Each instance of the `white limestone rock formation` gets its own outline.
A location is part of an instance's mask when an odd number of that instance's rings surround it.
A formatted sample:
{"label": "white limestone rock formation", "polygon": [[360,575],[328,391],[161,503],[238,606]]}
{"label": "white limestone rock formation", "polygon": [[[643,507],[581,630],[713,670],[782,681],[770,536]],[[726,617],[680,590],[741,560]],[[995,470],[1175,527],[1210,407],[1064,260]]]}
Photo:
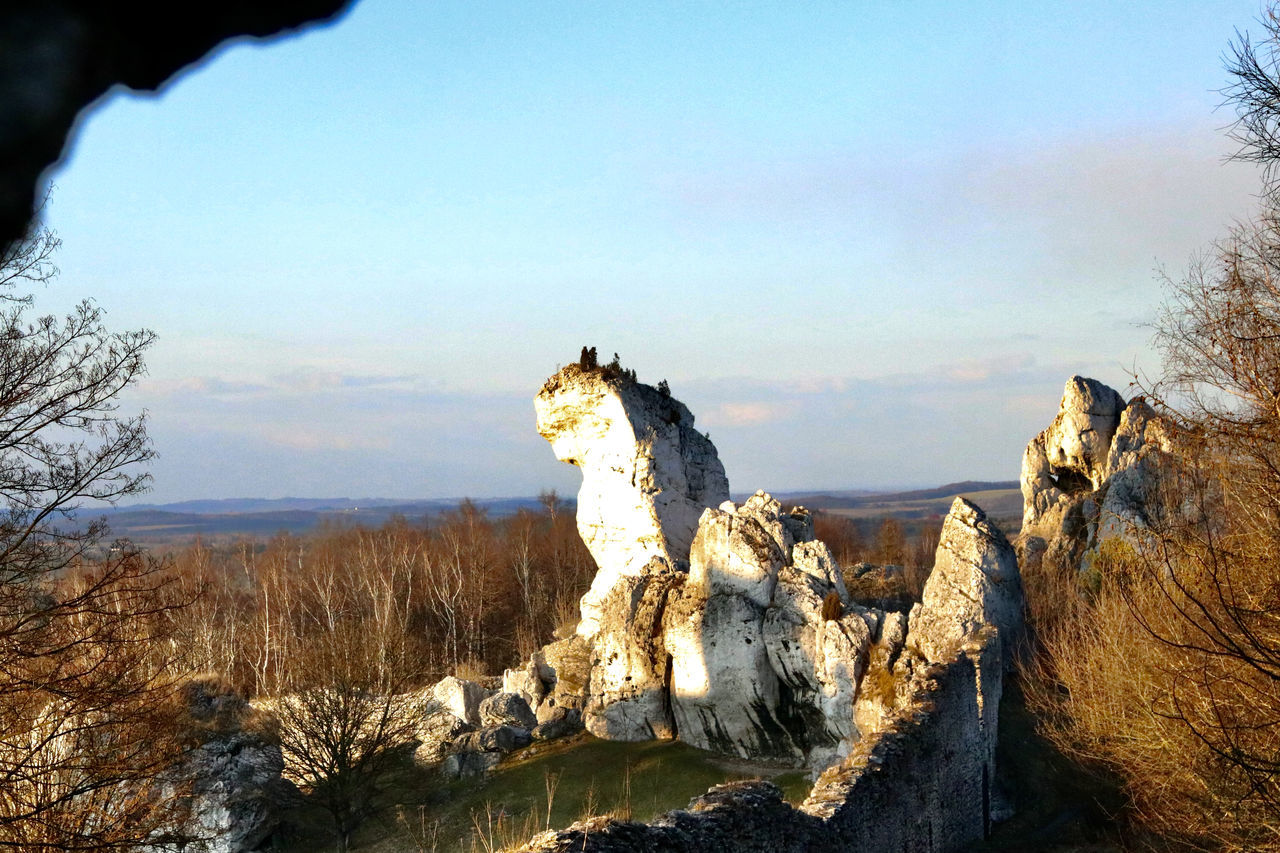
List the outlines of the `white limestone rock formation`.
{"label": "white limestone rock formation", "polygon": [[1021,481],[1025,513],[1017,547],[1025,564],[1032,565],[1047,557],[1086,569],[1103,539],[1127,536],[1134,526],[1143,526],[1155,504],[1152,491],[1158,481],[1160,461],[1171,449],[1169,427],[1140,396],[1127,404],[1117,392],[1095,380],[1074,376],[1066,384],[1059,412],[1052,424],[1030,442],[1023,458]]}
{"label": "white limestone rock formation", "polygon": [[554,708],[565,708],[582,711],[589,693],[591,673],[593,664],[593,650],[590,642],[576,633],[549,644],[534,656],[540,655],[551,675],[551,691],[534,711],[540,716]]}
{"label": "white limestone rock formation", "polygon": [[866,620],[849,606],[837,565],[825,545],[813,539],[811,518],[802,509],[784,513],[778,501],[759,491],[739,507],[730,503],[705,512],[691,551],[689,576],[678,602],[669,607],[663,639],[672,659],[670,685],[671,702],[679,738],[696,746],[746,757],[761,757],[823,767],[841,754],[841,746],[858,734],[853,723],[853,705],[863,653],[871,638]]}
{"label": "white limestone rock formation", "polygon": [[713,444],[693,427],[694,419],[687,407],[669,395],[615,371],[569,365],[550,378],[535,399],[538,433],[550,442],[558,459],[580,467],[584,476],[577,503],[577,526],[599,569],[589,593],[583,599],[579,633],[589,638],[598,630],[601,604],[623,578],[640,578],[656,557],[674,569],[685,562],[703,510],[728,500],[728,483]]}
{"label": "white limestone rock formation", "polygon": [[933,569],[924,587],[921,602],[911,609],[907,641],[931,663],[947,663],[966,639],[989,627],[994,627],[999,633],[1006,661],[1010,660],[1023,631],[1025,605],[1016,552],[1004,535],[979,507],[962,497],[956,497],[944,522]]}
{"label": "white limestone rock formation", "polygon": [[854,724],[861,735],[884,731],[889,724],[907,692],[909,679],[901,677],[903,667],[899,666],[905,646],[908,624],[907,614],[894,611],[883,612],[870,610],[863,615],[875,621],[872,631],[872,643],[866,656],[866,663],[861,674],[853,710]]}
{"label": "white limestone rock formation", "polygon": [[665,562],[657,558],[641,577],[621,577],[601,603],[599,628],[591,640],[593,652],[589,681],[590,689],[584,712],[584,723],[590,732],[601,738],[632,741],[674,737],[666,687],[669,671],[663,626],[664,615],[673,590],[677,590],[684,576],[667,568]]}
{"label": "white limestone rock formation", "polygon": [[[949,663],[974,636],[1012,638],[1021,628],[1021,589],[1013,549],[977,507],[960,500],[948,517],[934,577],[910,623],[903,614],[862,608],[849,600],[840,568],[825,545],[814,538],[812,517],[802,508],[787,510],[762,491],[738,506],[727,499],[727,483],[711,442],[691,429],[692,417],[682,404],[630,377],[570,366],[549,380],[536,399],[539,432],[553,444],[557,457],[583,468],[578,526],[598,565],[598,575],[583,600],[579,633],[546,647],[527,667],[507,672],[506,689],[539,699],[535,709],[540,724],[580,710],[584,725],[598,737],[627,740],[676,737],[702,749],[820,769],[848,755],[858,740],[892,725],[925,670]],[[1105,464],[1110,443],[1095,448],[1093,420],[1106,406],[1105,395],[1084,384],[1077,420],[1064,419],[1053,442],[1053,458],[1064,464]],[[999,705],[999,672],[984,674],[983,695]]]}
{"label": "white limestone rock formation", "polygon": [[556,682],[555,670],[548,665],[544,653],[539,651],[534,653],[530,660],[521,666],[504,671],[502,692],[518,694],[523,699],[535,713],[539,706],[552,691]]}

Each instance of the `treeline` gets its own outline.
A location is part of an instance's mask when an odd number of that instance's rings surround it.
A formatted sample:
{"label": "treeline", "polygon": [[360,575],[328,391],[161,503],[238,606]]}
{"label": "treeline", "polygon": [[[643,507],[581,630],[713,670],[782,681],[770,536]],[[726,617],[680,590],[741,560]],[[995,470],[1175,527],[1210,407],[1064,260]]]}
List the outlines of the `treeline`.
{"label": "treeline", "polygon": [[909,570],[924,570],[926,575],[933,565],[942,523],[942,518],[929,519],[867,518],[855,519],[819,510],[815,512],[815,536],[826,543],[841,566],[848,568],[860,563],[901,566]]}
{"label": "treeline", "polygon": [[[379,528],[328,527],[307,535],[279,534],[269,540],[212,545],[199,540],[167,556],[170,597],[191,604],[168,611],[170,651],[188,672],[218,672],[251,696],[270,692],[285,680],[287,669],[317,643],[355,625],[362,635],[417,661],[421,680],[434,680],[449,674],[498,674],[577,623],[579,599],[589,586],[596,568],[576,529],[575,516],[550,494],[541,509],[495,519],[469,501],[427,523],[397,518]],[[920,586],[933,564],[940,521],[853,520],[820,512],[815,519],[816,532],[846,569],[863,562],[902,566],[909,585]]]}
{"label": "treeline", "polygon": [[270,692],[289,681],[289,669],[336,635],[356,632],[365,644],[416,662],[418,681],[431,681],[450,673],[498,673],[551,639],[557,629],[569,630],[578,619],[578,601],[589,585],[596,569],[576,530],[575,517],[551,494],[544,497],[544,509],[494,520],[470,501],[426,524],[394,519],[380,528],[327,528],[306,536],[280,534],[268,541],[215,546],[198,541],[170,556],[171,596],[194,603],[171,612],[171,650],[187,670],[219,672],[250,696]]}

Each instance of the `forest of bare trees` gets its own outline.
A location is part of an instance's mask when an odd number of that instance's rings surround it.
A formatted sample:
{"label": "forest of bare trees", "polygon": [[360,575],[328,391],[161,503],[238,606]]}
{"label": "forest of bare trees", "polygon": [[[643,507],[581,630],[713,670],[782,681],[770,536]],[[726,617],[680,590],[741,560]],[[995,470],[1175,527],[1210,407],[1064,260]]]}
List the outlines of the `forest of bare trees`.
{"label": "forest of bare trees", "polygon": [[354,625],[366,641],[414,664],[410,682],[425,683],[449,674],[497,674],[551,639],[556,629],[570,630],[577,620],[577,602],[594,575],[594,564],[578,536],[574,518],[553,495],[546,495],[543,509],[493,520],[471,502],[424,525],[397,519],[378,529],[327,529],[308,536],[280,535],[268,541],[215,546],[197,542],[170,556],[174,595],[196,597],[196,603],[174,614],[173,651],[184,656],[188,670],[221,672],[248,695],[273,694],[288,686],[298,659]]}
{"label": "forest of bare trees", "polygon": [[[554,494],[546,494],[542,510],[493,519],[471,502],[426,523],[397,519],[379,528],[328,528],[309,535],[279,535],[269,540],[213,545],[198,541],[167,556],[173,596],[195,602],[171,613],[171,647],[189,672],[220,672],[248,695],[275,695],[287,689],[298,660],[352,625],[366,641],[413,664],[413,675],[396,683],[428,683],[449,674],[497,675],[577,623],[579,599],[589,585],[596,567],[577,533],[575,517]],[[901,564],[917,575],[932,566],[939,523],[919,524],[910,536],[897,519],[875,520],[875,543],[867,545],[858,523],[820,513],[816,522],[819,535],[831,544],[843,566],[865,562]]]}

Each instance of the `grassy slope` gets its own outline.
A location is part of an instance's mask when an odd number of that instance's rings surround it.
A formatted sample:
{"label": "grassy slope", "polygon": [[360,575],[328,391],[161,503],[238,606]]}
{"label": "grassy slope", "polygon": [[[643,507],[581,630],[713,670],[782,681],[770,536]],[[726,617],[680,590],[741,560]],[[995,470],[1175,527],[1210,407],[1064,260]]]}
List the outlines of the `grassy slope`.
{"label": "grassy slope", "polygon": [[[714,784],[733,779],[770,776],[798,803],[808,794],[809,784],[802,773],[733,763],[678,742],[651,741],[636,743],[609,742],[582,735],[562,741],[534,746],[509,757],[487,780],[445,783],[436,771],[416,769],[406,764],[390,784],[380,813],[367,821],[355,835],[353,849],[381,853],[427,850],[486,850],[491,841],[497,848],[518,842],[543,829],[563,827],[587,815],[614,812],[647,821],[670,809],[683,807]],[[295,853],[332,848],[326,834],[327,818],[323,813],[302,808],[291,816],[297,827],[282,849]],[[548,778],[556,783],[548,822]]]}
{"label": "grassy slope", "polygon": [[[408,761],[389,783],[380,813],[366,821],[353,840],[353,849],[370,853],[493,850],[516,845],[545,828],[563,827],[590,814],[611,813],[647,821],[672,808],[682,808],[712,785],[732,779],[772,776],[791,802],[801,803],[810,787],[803,773],[735,763],[677,742],[652,741],[636,743],[607,742],[585,735],[535,746],[512,755],[488,779],[445,782],[434,769],[414,769]],[[1109,853],[1126,849],[1114,818],[1125,805],[1115,781],[1081,768],[1035,732],[1035,719],[1026,709],[1015,681],[1009,680],[1001,705],[998,783],[1016,808],[1012,818],[995,826],[991,839],[970,849],[984,853],[1031,850]],[[332,849],[324,813],[301,808],[291,816],[298,825],[280,849],[292,853]],[[548,819],[548,779],[556,785]]]}

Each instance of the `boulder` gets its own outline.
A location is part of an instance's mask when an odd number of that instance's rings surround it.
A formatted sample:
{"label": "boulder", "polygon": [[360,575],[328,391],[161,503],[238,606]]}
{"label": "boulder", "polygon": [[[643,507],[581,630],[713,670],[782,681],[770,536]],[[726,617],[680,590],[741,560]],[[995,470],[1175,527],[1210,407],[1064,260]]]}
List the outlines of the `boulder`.
{"label": "boulder", "polygon": [[531,739],[529,729],[510,725],[494,725],[463,734],[453,741],[452,748],[454,753],[471,752],[490,752],[507,753],[528,745]]}
{"label": "boulder", "polygon": [[449,755],[442,761],[440,769],[442,774],[448,778],[473,778],[485,776],[501,762],[501,754],[496,752],[462,752]]}
{"label": "boulder", "polygon": [[432,688],[432,697],[441,707],[460,719],[473,726],[477,726],[481,723],[479,709],[481,702],[493,692],[474,682],[448,675]]}
{"label": "boulder", "polygon": [[563,708],[554,708],[544,715],[540,713],[538,724],[532,729],[531,736],[534,741],[542,741],[563,737],[581,730],[583,726],[580,714],[574,710]]}
{"label": "boulder", "polygon": [[483,700],[479,707],[479,714],[482,725],[486,727],[508,725],[529,729],[537,725],[537,720],[528,703],[520,696],[514,693],[498,692]]}
{"label": "boulder", "polygon": [[599,569],[589,592],[582,600],[579,633],[590,638],[598,631],[602,604],[621,578],[640,576],[655,557],[672,567],[685,562],[703,510],[728,500],[728,482],[713,444],[694,428],[694,418],[686,406],[659,389],[637,382],[626,373],[571,364],[549,378],[535,399],[538,433],[550,442],[557,458],[579,467],[584,475],[577,502],[577,526]]}
{"label": "boulder", "polygon": [[420,765],[432,764],[439,761],[447,754],[454,740],[463,734],[473,731],[475,727],[446,710],[440,708],[424,716],[418,725],[416,735],[420,743],[414,750],[414,763]]}

